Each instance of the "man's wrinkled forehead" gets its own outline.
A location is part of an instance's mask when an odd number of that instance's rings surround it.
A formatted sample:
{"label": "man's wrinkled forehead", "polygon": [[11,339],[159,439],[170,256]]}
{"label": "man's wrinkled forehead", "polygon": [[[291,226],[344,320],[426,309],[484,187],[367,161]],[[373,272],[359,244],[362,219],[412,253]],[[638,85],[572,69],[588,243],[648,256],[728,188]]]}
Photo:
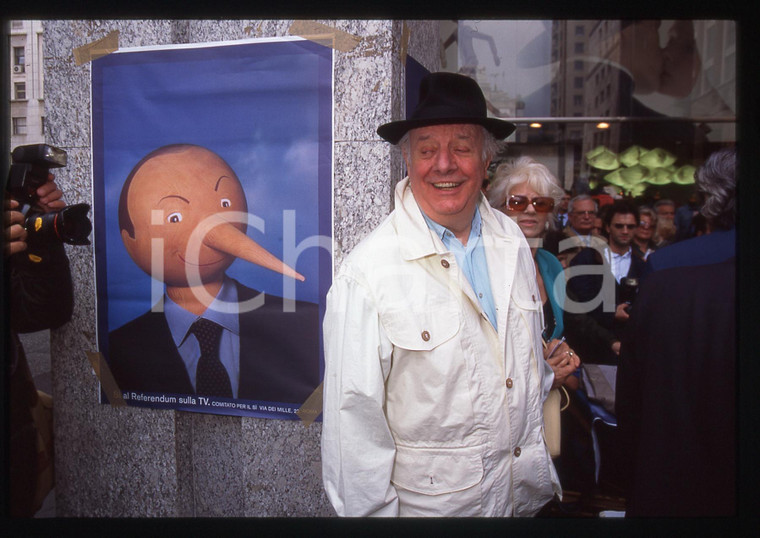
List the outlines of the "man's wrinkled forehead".
{"label": "man's wrinkled forehead", "polygon": [[576,201],[574,205],[574,209],[582,211],[591,210],[591,211],[595,210],[595,204],[593,200],[588,199]]}

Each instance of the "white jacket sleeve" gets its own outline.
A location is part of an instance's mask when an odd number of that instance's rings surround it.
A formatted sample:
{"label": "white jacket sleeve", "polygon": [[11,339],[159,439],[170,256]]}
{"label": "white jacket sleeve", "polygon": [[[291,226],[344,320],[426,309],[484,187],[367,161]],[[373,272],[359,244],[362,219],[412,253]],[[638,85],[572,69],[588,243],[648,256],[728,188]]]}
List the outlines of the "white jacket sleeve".
{"label": "white jacket sleeve", "polygon": [[378,313],[366,289],[353,279],[342,275],[336,278],[327,297],[327,308],[323,326],[324,334],[325,361],[322,444],[323,482],[328,497],[339,516],[398,516],[398,501],[396,491],[390,481],[395,457],[395,446],[385,415],[385,383],[390,369],[392,346],[380,327]]}

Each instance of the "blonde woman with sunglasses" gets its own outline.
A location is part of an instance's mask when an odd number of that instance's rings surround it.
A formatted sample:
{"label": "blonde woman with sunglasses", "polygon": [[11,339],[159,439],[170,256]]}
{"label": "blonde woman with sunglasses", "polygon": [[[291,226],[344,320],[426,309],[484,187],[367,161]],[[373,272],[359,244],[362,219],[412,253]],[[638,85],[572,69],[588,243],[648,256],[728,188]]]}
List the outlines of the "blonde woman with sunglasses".
{"label": "blonde woman with sunglasses", "polygon": [[[547,167],[529,157],[521,157],[515,160],[500,164],[497,168],[487,195],[490,204],[512,218],[517,223],[530,245],[534,260],[545,321],[544,340],[550,343],[563,337],[564,330],[563,311],[565,300],[565,290],[563,268],[558,259],[548,251],[541,247],[547,232],[555,230],[554,208],[559,204],[564,193],[557,180]],[[566,352],[572,368],[555,367],[552,356],[548,361],[555,373],[555,378],[570,388],[577,389],[577,377],[570,375],[580,364],[578,356],[569,348]],[[562,282],[555,286],[555,281]]]}
{"label": "blonde woman with sunglasses", "polygon": [[654,252],[657,248],[653,238],[656,227],[658,221],[656,212],[652,209],[647,207],[641,207],[639,210],[639,226],[635,228],[632,246],[633,255],[634,254],[643,260],[646,260],[650,254]]}

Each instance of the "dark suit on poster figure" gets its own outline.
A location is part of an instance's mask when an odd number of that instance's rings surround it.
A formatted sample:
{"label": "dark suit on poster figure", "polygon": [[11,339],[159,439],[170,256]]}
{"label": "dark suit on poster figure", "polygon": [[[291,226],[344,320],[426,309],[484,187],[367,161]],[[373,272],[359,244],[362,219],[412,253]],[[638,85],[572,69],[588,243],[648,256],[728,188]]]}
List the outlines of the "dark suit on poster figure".
{"label": "dark suit on poster figure", "polygon": [[[239,399],[302,403],[319,384],[319,314],[317,304],[298,301],[295,313],[283,313],[282,298],[267,294],[264,306],[240,315],[240,379],[238,395]],[[193,394],[194,390],[184,364],[173,341],[165,315],[161,312],[148,312],[110,333],[109,340],[111,370],[121,389],[145,392],[161,392],[179,394]],[[235,282],[239,298],[244,302],[260,293]]]}
{"label": "dark suit on poster figure", "polygon": [[[185,144],[160,147],[142,159],[126,179],[119,203],[119,225],[126,250],[138,266],[154,278],[165,282],[166,296],[183,309],[200,318],[222,288],[225,279],[233,283],[237,291],[239,304],[252,300],[260,294],[227,277],[224,272],[237,257],[302,281],[304,277],[245,235],[247,205],[242,187],[235,173],[223,159],[206,148]],[[319,384],[319,313],[317,304],[295,301],[295,312],[284,312],[283,298],[265,294],[264,304],[256,308],[242,308],[239,315],[240,369],[238,398],[301,404]],[[164,313],[151,311],[109,333],[108,358],[116,383],[121,390],[182,394],[196,394],[189,375],[172,336]],[[163,246],[163,257],[151,252],[157,243]]]}

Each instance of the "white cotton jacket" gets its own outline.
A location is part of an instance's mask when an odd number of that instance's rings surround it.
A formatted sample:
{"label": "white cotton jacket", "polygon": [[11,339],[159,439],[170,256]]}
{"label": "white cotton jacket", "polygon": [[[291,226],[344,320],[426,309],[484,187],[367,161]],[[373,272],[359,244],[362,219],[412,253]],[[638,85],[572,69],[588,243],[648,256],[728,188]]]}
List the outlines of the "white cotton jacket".
{"label": "white cotton jacket", "polygon": [[328,294],[324,330],[325,360],[322,453],[324,486],[331,503],[340,516],[532,516],[561,489],[543,433],[543,404],[554,377],[541,352],[542,311],[531,252],[516,223],[490,207],[481,195],[479,205],[489,276],[497,312],[497,332],[489,322],[455,258],[428,227],[405,178],[396,188],[395,209],[387,219],[352,251],[342,265]]}

